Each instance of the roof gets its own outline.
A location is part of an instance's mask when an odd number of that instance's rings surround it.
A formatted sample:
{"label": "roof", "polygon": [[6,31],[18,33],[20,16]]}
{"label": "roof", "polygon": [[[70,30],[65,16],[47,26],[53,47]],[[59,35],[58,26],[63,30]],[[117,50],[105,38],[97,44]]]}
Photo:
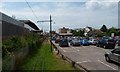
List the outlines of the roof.
{"label": "roof", "polygon": [[4,21],[15,25],[23,27],[24,24],[19,21],[18,20],[11,17],[1,12],[0,13],[0,21]]}
{"label": "roof", "polygon": [[36,30],[40,30],[39,29],[34,23],[29,20],[21,20],[19,21],[23,22],[31,27]]}

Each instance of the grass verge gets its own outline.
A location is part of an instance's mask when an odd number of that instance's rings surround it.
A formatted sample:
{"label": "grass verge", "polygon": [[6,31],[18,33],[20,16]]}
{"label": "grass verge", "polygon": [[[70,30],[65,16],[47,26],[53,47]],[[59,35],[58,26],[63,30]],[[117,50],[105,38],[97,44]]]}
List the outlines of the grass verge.
{"label": "grass verge", "polygon": [[48,42],[44,42],[42,45],[42,46],[39,47],[37,51],[34,55],[28,57],[23,65],[19,67],[21,68],[18,69],[23,70],[75,70],[77,69],[73,68],[71,64],[63,60],[59,57],[58,58],[55,54],[51,53],[50,48],[50,44]]}

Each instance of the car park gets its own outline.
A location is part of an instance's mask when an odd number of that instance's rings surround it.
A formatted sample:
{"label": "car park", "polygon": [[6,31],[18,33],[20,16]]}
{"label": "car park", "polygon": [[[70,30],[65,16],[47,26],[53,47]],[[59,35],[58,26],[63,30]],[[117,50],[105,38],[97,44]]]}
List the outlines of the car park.
{"label": "car park", "polygon": [[75,46],[80,46],[80,39],[76,37],[75,37],[71,39],[70,44],[70,45]]}
{"label": "car park", "polygon": [[68,47],[69,45],[67,38],[61,38],[59,42],[59,46],[62,47]]}
{"label": "car park", "polygon": [[80,39],[80,44],[86,46],[84,45],[88,46],[89,44],[89,40],[85,38],[84,39]]}
{"label": "car park", "polygon": [[107,52],[104,54],[106,62],[107,61],[108,62],[112,62],[112,61],[116,62],[120,64],[120,48],[114,48],[116,49],[111,50],[113,51]]}

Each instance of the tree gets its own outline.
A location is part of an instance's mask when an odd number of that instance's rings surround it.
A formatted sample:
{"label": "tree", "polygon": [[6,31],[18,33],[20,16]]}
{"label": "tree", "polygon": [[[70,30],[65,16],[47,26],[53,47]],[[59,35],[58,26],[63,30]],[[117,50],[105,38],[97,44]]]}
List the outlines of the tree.
{"label": "tree", "polygon": [[71,30],[71,34],[72,32],[74,36],[77,36],[77,31],[75,30]]}
{"label": "tree", "polygon": [[107,33],[110,37],[112,32],[113,33],[116,35],[117,33],[116,28],[113,27],[111,28],[107,31]]}
{"label": "tree", "polygon": [[84,30],[79,30],[79,36],[84,37]]}
{"label": "tree", "polygon": [[103,32],[106,32],[108,30],[106,26],[107,25],[103,25],[100,30]]}
{"label": "tree", "polygon": [[84,35],[84,30],[80,30],[76,31],[77,30],[71,30],[71,34],[72,32],[74,36],[79,36],[83,37]]}
{"label": "tree", "polygon": [[120,36],[120,32],[117,32],[117,36]]}

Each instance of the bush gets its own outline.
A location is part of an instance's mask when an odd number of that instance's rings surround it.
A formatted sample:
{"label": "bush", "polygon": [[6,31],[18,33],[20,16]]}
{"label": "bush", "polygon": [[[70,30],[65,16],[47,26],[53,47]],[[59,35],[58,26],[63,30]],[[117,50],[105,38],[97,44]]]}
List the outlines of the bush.
{"label": "bush", "polygon": [[[23,48],[29,45],[29,44],[33,44],[31,43],[35,42],[41,38],[39,35],[31,34],[30,35],[20,36],[13,36],[10,38],[4,41],[3,40],[2,48],[5,48],[2,50],[6,51],[6,50],[11,53],[12,52],[14,52],[20,49],[21,48]],[[7,52],[2,52],[5,53]]]}

